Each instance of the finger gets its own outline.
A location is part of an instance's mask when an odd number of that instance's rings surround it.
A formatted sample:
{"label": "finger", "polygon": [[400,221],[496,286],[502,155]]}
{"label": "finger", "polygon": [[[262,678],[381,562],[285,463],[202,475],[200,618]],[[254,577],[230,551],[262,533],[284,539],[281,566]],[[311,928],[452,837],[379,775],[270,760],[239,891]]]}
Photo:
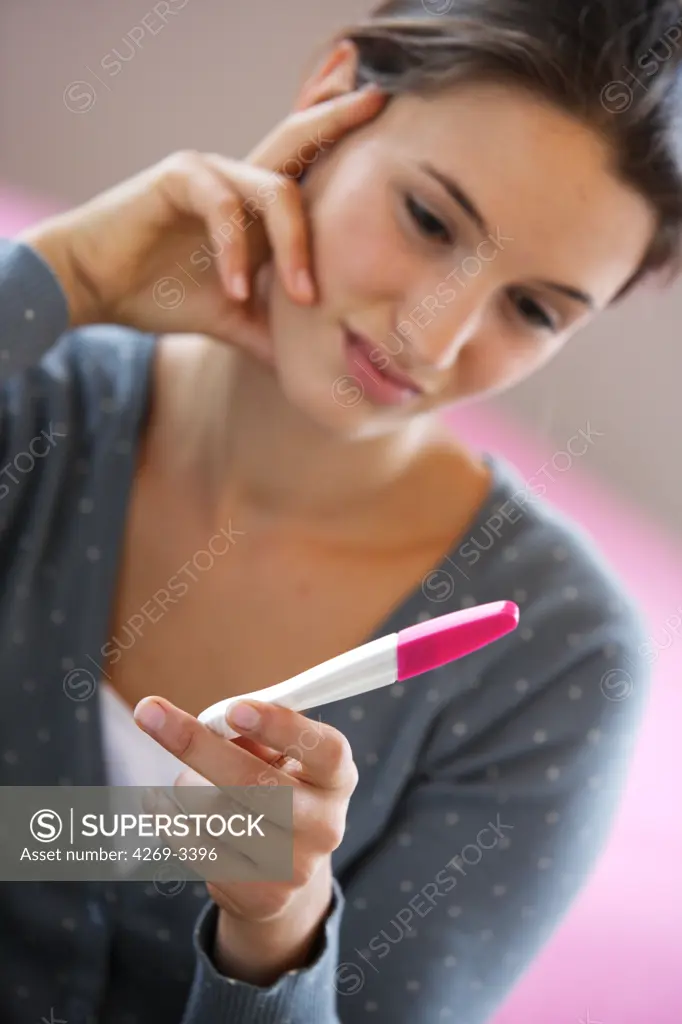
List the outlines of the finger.
{"label": "finger", "polygon": [[[326,724],[308,719],[299,713],[273,704],[254,701],[242,701],[230,707],[227,713],[228,722],[239,733],[278,750],[302,764],[302,772],[296,777],[319,788],[352,792],[357,782],[357,772],[349,742],[341,732]],[[250,717],[239,715],[238,708],[245,708],[252,713]]]}
{"label": "finger", "polygon": [[248,297],[249,291],[248,277],[244,280],[247,262],[246,243],[243,233],[236,231],[234,225],[242,203],[242,198],[226,176],[216,174],[204,157],[197,153],[176,153],[164,163],[162,186],[169,201],[177,211],[202,219],[210,239],[224,241],[227,233],[230,243],[225,248],[217,262],[218,275],[227,294],[237,301],[242,302]]}
{"label": "finger", "polygon": [[[213,814],[226,817],[235,814],[244,816],[250,814],[255,819],[262,819],[263,823],[260,827],[267,832],[268,841],[279,844],[280,850],[284,841],[291,838],[294,825],[293,820],[293,807],[291,801],[285,806],[286,801],[277,802],[270,799],[272,791],[268,786],[258,786],[223,789],[206,782],[191,769],[186,769],[177,776],[171,791],[163,791],[166,797],[177,804],[183,812],[188,812],[184,805],[184,794],[187,789],[191,791],[188,799],[192,810],[196,810],[197,799],[194,793],[198,786],[204,788],[200,802],[201,810],[209,816]],[[227,842],[230,838],[225,834],[222,838]]]}
{"label": "finger", "polygon": [[231,740],[233,744],[254,754],[264,762],[264,770],[262,774],[263,779],[267,778],[267,767],[272,767],[284,770],[289,774],[302,769],[299,761],[272,748],[264,745],[254,740],[244,736],[240,736]]}
{"label": "finger", "polygon": [[[172,789],[158,787],[150,792],[151,813],[168,815],[173,822],[177,815],[191,815],[200,812],[204,817],[195,832],[190,829],[190,840],[174,833],[167,837],[167,844],[175,848],[194,847],[199,851],[203,848],[205,858],[212,847],[218,855],[219,865],[204,858],[203,863],[210,868],[210,875],[215,881],[224,872],[225,860],[230,851],[239,851],[259,874],[261,880],[283,880],[287,878],[293,851],[293,820],[291,814],[282,822],[270,815],[270,806],[262,797],[264,792],[260,788],[249,803],[233,799],[223,790],[200,783],[204,790],[199,801],[196,792],[196,774],[190,770],[179,775]],[[198,857],[189,855],[189,860],[201,872],[201,853]],[[251,819],[255,824],[252,832]],[[238,794],[244,792],[229,790]]]}
{"label": "finger", "polygon": [[[177,210],[203,219],[209,236],[220,249],[216,258],[218,274],[227,294],[240,303],[248,298],[252,290],[251,278],[259,268],[269,247],[273,253],[277,269],[290,296],[296,302],[314,301],[315,291],[311,276],[307,221],[300,192],[294,182],[290,185],[278,175],[214,154],[179,153],[170,158],[165,167],[163,185],[168,199]],[[266,237],[263,246],[260,239],[263,233]]]}
{"label": "finger", "polygon": [[249,787],[231,787],[227,790],[210,783],[192,769],[186,768],[178,775],[173,786],[173,797],[182,802],[182,790],[186,788],[193,790],[198,786],[208,787],[206,797],[202,797],[202,806],[214,813],[223,813],[227,810],[237,813],[251,812],[257,815],[263,813],[273,826],[290,831],[292,826],[292,804],[287,802],[288,797],[270,799],[274,787],[266,781],[262,783],[260,775]]}
{"label": "finger", "polygon": [[[284,868],[272,856],[273,848],[279,852],[287,849],[280,830],[261,821],[260,826],[267,837],[251,838],[232,833],[226,828],[219,836],[207,831],[205,827],[189,830],[189,836],[171,834],[164,837],[164,844],[183,857],[182,863],[205,880],[221,884],[248,881],[264,881],[285,874],[288,866],[286,856],[281,858]],[[172,822],[179,815],[196,813],[196,805],[189,809],[175,796],[175,792],[170,793],[163,789],[157,789],[149,795],[149,813],[168,816]],[[225,820],[229,818],[232,810],[221,803],[211,812]],[[278,836],[271,835],[276,830]],[[242,831],[236,826],[237,832]]]}
{"label": "finger", "polygon": [[[249,270],[248,247],[245,238],[253,223],[254,218],[261,218],[265,224],[265,231],[278,273],[292,299],[298,302],[310,302],[315,300],[315,289],[311,274],[311,263],[308,221],[300,189],[295,181],[286,179],[281,176],[226,159],[217,154],[210,154],[207,158],[218,176],[223,176],[236,185],[243,199],[243,204],[249,215],[244,229],[238,229],[228,245],[229,259],[239,265],[244,272]],[[242,235],[238,254],[230,253],[238,234]]]}
{"label": "finger", "polygon": [[387,95],[374,85],[370,85],[314,105],[303,111],[297,111],[285,118],[251,151],[247,158],[248,164],[286,174],[287,163],[299,161],[303,167],[314,161],[316,153],[327,148],[352,129],[376,115],[386,102]]}
{"label": "finger", "polygon": [[[252,786],[259,771],[263,769],[265,763],[252,753],[233,744],[206,727],[194,717],[160,696],[143,698],[134,709],[134,718],[138,726],[186,765],[215,786]],[[291,785],[291,779],[282,774],[280,783]]]}
{"label": "finger", "polygon": [[263,265],[253,277],[250,300],[242,304],[227,303],[228,307],[222,316],[214,322],[209,332],[216,337],[253,354],[262,362],[271,367],[275,366],[274,348],[269,322],[268,302],[269,274],[274,272],[274,264],[270,262]]}
{"label": "finger", "polygon": [[276,268],[290,295],[297,301],[313,302],[316,296],[316,291],[310,270],[311,262],[308,223],[300,188],[293,182],[287,182],[281,179],[273,187],[277,189],[277,200],[264,210],[267,235],[271,244]]}
{"label": "finger", "polygon": [[212,241],[219,244],[217,263],[219,276],[224,286],[232,298],[239,302],[246,302],[251,294],[251,272],[246,231],[243,225],[242,198],[221,175],[215,175],[216,184],[215,189],[216,205],[210,209],[207,219]]}

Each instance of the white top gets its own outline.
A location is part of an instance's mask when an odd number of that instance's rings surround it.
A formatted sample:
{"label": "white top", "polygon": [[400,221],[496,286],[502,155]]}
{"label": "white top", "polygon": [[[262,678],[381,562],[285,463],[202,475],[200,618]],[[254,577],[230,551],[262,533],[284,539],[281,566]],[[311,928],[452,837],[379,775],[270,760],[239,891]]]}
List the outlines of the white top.
{"label": "white top", "polygon": [[138,727],[134,720],[132,710],[119,694],[105,681],[100,684],[101,700],[101,719],[107,784],[111,786],[171,786],[178,775],[186,766]]}
{"label": "white top", "polygon": [[[100,701],[103,747],[107,785],[114,787],[145,787],[150,786],[171,787],[179,773],[186,767],[181,761],[167,751],[136,725],[131,708],[109,684],[104,681],[100,683]],[[132,855],[136,848],[146,845],[153,846],[155,840],[142,841],[132,833],[125,837],[115,837],[116,848],[127,851],[127,859],[113,862],[121,876],[125,876],[135,870],[139,862]],[[137,804],[137,813],[145,813],[141,801],[133,801],[132,808],[130,795],[126,794],[125,805],[119,810],[131,813]],[[112,800],[112,809],[116,810],[116,801]]]}

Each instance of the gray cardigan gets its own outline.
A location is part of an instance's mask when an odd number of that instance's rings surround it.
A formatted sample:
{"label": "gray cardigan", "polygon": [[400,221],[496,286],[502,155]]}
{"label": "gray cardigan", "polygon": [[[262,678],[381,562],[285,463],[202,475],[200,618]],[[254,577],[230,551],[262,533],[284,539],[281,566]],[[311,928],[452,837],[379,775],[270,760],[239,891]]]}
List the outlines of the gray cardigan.
{"label": "gray cardigan", "polygon": [[[392,632],[431,615],[497,599],[514,599],[522,610],[519,630],[448,668],[319,709],[322,718],[348,735],[360,773],[343,842],[334,855],[334,901],[309,965],[262,989],[221,975],[209,955],[217,912],[201,883],[172,894],[142,882],[0,883],[0,1000],[3,1024],[54,1021],[112,1024],[276,1024],[444,1024],[483,1024],[553,931],[583,884],[608,833],[647,692],[647,674],[638,650],[644,635],[636,607],[585,533],[536,496],[505,460],[488,455],[494,488],[467,536],[374,634]],[[106,632],[133,470],[148,403],[154,337],[109,325],[68,331],[65,298],[47,265],[25,245],[3,240],[0,244],[0,564],[2,575],[0,618],[0,784],[5,785],[106,785],[97,687],[88,702],[69,701],[63,685],[68,673],[98,657]]]}

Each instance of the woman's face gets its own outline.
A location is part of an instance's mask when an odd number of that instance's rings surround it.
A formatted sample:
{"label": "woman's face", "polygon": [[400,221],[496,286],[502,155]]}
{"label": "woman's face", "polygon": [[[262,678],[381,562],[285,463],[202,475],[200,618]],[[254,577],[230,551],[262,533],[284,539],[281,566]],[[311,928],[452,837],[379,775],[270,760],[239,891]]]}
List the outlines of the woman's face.
{"label": "woman's face", "polygon": [[[287,400],[324,428],[354,436],[382,433],[447,404],[504,389],[541,367],[577,330],[608,305],[638,266],[651,239],[655,224],[653,210],[641,196],[619,182],[608,168],[608,153],[598,135],[531,95],[508,86],[469,83],[425,98],[411,95],[392,98],[378,116],[320,154],[302,184],[310,219],[314,275],[320,295],[317,306],[295,305],[275,279],[270,290],[271,321],[278,377]],[[323,74],[307,88],[305,105],[327,96]]]}

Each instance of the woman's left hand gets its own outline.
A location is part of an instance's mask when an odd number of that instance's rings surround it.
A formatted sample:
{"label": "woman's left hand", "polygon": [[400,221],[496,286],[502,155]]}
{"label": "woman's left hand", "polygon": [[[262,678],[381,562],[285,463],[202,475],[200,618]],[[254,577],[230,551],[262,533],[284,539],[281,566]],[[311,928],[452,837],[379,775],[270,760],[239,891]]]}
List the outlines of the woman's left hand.
{"label": "woman's left hand", "polygon": [[[137,705],[134,716],[139,726],[191,769],[180,774],[175,786],[202,784],[204,779],[218,787],[283,785],[293,787],[293,876],[288,882],[207,882],[209,893],[220,909],[215,956],[223,972],[261,985],[289,969],[303,966],[329,907],[331,896],[331,854],[340,844],[344,834],[348,804],[359,778],[348,739],[336,729],[274,704],[247,701],[246,707],[257,710],[253,727],[247,728],[231,715],[229,722],[240,735],[238,740],[226,740],[162,697],[147,697]],[[160,724],[152,724],[156,713]]]}

